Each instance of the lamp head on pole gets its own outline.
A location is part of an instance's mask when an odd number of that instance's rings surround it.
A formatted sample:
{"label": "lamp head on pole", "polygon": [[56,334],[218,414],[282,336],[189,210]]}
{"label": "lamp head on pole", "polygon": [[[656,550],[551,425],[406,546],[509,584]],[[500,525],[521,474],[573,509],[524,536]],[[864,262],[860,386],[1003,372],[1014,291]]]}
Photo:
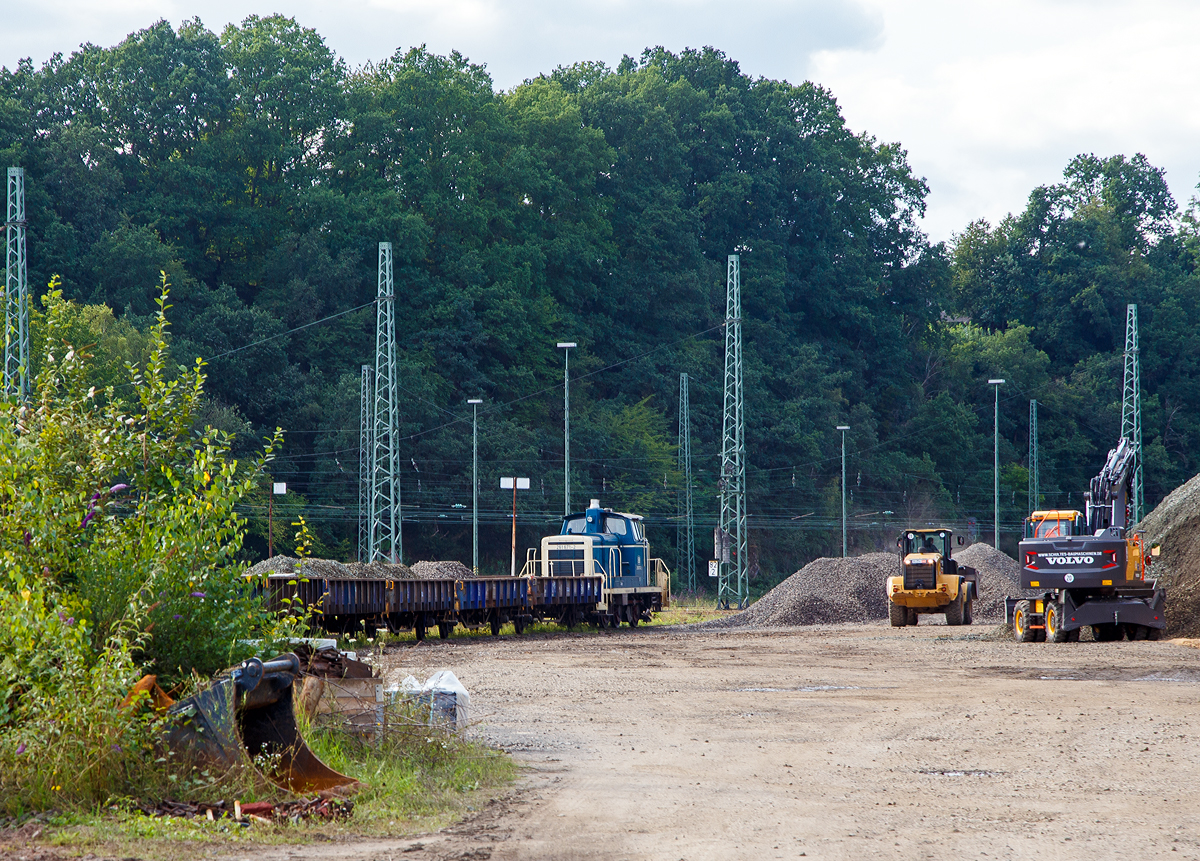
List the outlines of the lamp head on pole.
{"label": "lamp head on pole", "polygon": [[559,342],[556,344],[556,348],[563,349],[574,348],[578,345],[574,342]]}
{"label": "lamp head on pole", "polygon": [[850,428],[850,426],[837,426],[836,429],[840,431],[848,431]]}
{"label": "lamp head on pole", "polygon": [[989,379],[988,382],[989,385],[998,385],[1006,383],[1005,379]]}
{"label": "lamp head on pole", "polygon": [[467,399],[467,403],[471,405],[477,405],[483,403],[483,399]]}

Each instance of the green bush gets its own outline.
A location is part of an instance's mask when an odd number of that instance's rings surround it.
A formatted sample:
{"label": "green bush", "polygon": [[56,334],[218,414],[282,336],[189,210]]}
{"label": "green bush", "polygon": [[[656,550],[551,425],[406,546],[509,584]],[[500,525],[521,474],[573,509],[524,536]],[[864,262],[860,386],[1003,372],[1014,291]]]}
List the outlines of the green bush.
{"label": "green bush", "polygon": [[33,341],[44,346],[30,402],[0,404],[0,611],[7,623],[0,627],[0,806],[14,810],[103,800],[147,781],[146,757],[152,748],[143,710],[118,708],[126,691],[143,672],[156,672],[165,680],[210,674],[245,656],[244,639],[271,633],[275,621],[264,612],[236,560],[246,524],[234,509],[260,478],[282,436],[278,430],[253,463],[240,464],[229,456],[231,438],[212,430],[193,427],[204,385],[203,363],[172,369],[169,364],[166,284],[164,279],[157,318],[147,337],[147,361],[127,366],[127,383],[96,389],[87,352],[65,338],[80,331],[81,308],[63,300],[54,282],[35,321],[44,328]]}

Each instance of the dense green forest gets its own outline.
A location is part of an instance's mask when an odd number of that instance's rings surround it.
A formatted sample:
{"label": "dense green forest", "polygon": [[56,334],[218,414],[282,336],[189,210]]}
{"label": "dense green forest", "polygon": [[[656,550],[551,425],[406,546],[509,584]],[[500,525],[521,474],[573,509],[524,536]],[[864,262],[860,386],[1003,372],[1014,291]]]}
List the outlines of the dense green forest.
{"label": "dense green forest", "polygon": [[[818,85],[751,78],[719,50],[648,50],[613,67],[579,62],[498,93],[482,65],[416,48],[353,70],[293,19],[252,17],[216,35],[196,20],[175,29],[161,21],[110,49],[87,45],[71,55],[0,71],[0,161],[26,168],[30,283],[42,289],[56,273],[68,298],[94,306],[90,336],[113,367],[136,357],[164,271],[172,286],[173,355],[182,365],[204,356],[209,374],[204,422],[236,433],[246,452],[281,425],[286,441],[272,471],[292,491],[276,513],[284,524],[301,510],[330,556],[356,555],[360,365],[373,362],[377,243],[394,243],[401,395],[405,559],[470,557],[471,398],[484,398],[479,426],[484,566],[507,564],[506,496],[497,489],[499,475],[529,475],[533,489],[519,497],[524,547],[562,513],[562,355],[555,342],[577,341],[571,357],[572,495],[647,515],[654,551],[675,565],[679,373],[689,374],[700,559],[709,553],[720,451],[726,254],[742,255],[752,568],[764,585],[839,545],[840,438],[834,426],[847,423],[853,546],[880,547],[891,523],[992,520],[992,394],[987,378],[1005,377],[1000,404],[1003,521],[1013,525],[1026,513],[1029,399],[1039,400],[1042,503],[1074,506],[1119,435],[1125,306],[1139,303],[1148,505],[1196,472],[1200,412],[1200,236],[1193,210],[1180,211],[1158,169],[1139,156],[1076,157],[1059,184],[1033,189],[1026,210],[997,224],[969,223],[949,246],[931,243],[917,226],[929,188],[908,166],[903,148],[848,129],[833,94]],[[266,489],[251,504],[250,555],[265,554]]]}

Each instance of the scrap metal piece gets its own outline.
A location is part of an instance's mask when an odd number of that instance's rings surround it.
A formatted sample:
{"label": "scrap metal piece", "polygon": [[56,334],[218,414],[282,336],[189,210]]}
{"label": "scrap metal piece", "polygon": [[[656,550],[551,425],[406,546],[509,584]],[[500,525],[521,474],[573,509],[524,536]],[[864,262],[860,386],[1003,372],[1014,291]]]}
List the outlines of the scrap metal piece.
{"label": "scrap metal piece", "polygon": [[293,792],[319,791],[353,786],[357,781],[330,768],[307,747],[296,724],[293,703],[294,681],[300,677],[300,659],[291,653],[264,662],[251,658],[216,680],[210,688],[173,704],[167,713],[175,719],[167,737],[167,744],[174,749],[190,751],[200,759],[228,767],[244,763],[247,757],[257,765],[265,765],[265,775],[269,780]]}

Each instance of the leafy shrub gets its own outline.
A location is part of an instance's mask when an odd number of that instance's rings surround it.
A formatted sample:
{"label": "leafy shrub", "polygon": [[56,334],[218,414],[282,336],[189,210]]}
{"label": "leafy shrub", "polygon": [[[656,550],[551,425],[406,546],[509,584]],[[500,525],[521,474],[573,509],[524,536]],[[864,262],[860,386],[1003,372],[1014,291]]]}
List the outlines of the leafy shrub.
{"label": "leafy shrub", "polygon": [[98,389],[89,383],[89,355],[65,339],[78,329],[79,307],[65,301],[53,282],[36,321],[45,327],[34,342],[45,345],[30,402],[0,405],[0,612],[7,623],[0,628],[0,802],[8,810],[103,799],[146,779],[145,757],[153,749],[141,711],[117,707],[130,686],[144,670],[175,680],[193,673],[208,675],[244,656],[244,641],[273,627],[236,561],[246,522],[234,509],[259,479],[280,440],[279,430],[253,462],[243,465],[229,457],[231,438],[210,429],[196,432],[193,423],[203,395],[203,362],[173,371],[169,365],[166,283],[164,279],[156,322],[147,336],[147,361],[127,367],[128,383]]}

